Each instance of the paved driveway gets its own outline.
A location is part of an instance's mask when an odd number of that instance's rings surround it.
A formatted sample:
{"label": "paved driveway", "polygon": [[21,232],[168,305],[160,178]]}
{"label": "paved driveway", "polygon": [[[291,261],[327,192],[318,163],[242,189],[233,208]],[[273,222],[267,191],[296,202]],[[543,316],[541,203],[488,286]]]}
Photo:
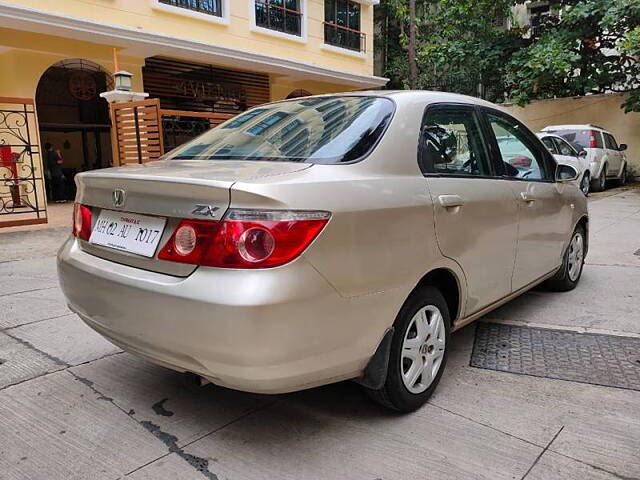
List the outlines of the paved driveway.
{"label": "paved driveway", "polygon": [[[411,415],[393,415],[371,404],[354,384],[347,382],[289,395],[263,396],[240,393],[212,386],[196,387],[191,378],[147,363],[119,350],[85,327],[65,306],[56,281],[54,251],[68,228],[0,234],[0,479],[261,479],[530,479],[640,479],[640,391],[515,374],[470,367],[476,325],[472,325],[453,335],[451,359],[437,392],[424,408]],[[569,294],[532,291],[489,315],[486,321],[640,338],[640,189],[611,191],[591,197],[591,249],[580,287]]]}

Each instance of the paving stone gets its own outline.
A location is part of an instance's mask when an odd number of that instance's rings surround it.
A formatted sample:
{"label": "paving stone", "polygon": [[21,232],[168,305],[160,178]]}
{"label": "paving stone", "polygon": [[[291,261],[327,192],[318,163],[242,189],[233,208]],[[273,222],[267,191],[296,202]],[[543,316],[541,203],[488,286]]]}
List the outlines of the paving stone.
{"label": "paving stone", "polygon": [[74,314],[64,316],[26,325],[11,329],[10,335],[28,342],[39,350],[59,359],[70,365],[75,365],[100,358],[110,354],[121,352],[120,348],[112,344],[87,326]]}
{"label": "paving stone", "polygon": [[11,387],[0,392],[0,448],[0,476],[5,480],[42,479],[52,480],[115,479],[166,454],[167,450],[163,443],[145,430],[140,424],[95,392],[87,385],[77,380],[68,372],[59,372]]}
{"label": "paving stone", "polygon": [[44,374],[65,368],[64,363],[53,358],[47,356],[37,351],[25,344],[1,332],[0,333],[0,388],[34,378]]}
{"label": "paving stone", "polygon": [[93,382],[97,389],[113,399],[124,411],[133,411],[132,416],[139,420],[151,422],[161,430],[176,437],[179,446],[192,441],[265,404],[274,401],[274,397],[250,394],[208,385],[201,387],[196,385],[194,377],[157,366],[126,353],[72,368],[74,373]]}
{"label": "paving stone", "polygon": [[566,457],[547,450],[526,477],[527,480],[620,480],[620,478],[612,474]]}
{"label": "paving stone", "polygon": [[70,313],[61,291],[57,287],[44,290],[40,290],[35,292],[19,293],[8,295],[0,298],[2,306],[0,309],[0,329],[10,328],[46,319],[62,316]]}
{"label": "paving stone", "polygon": [[521,478],[543,449],[429,405],[414,414],[401,416],[384,412],[360,395],[353,395],[354,385],[341,384],[292,395],[275,405],[250,415],[184,448],[187,453],[209,460],[209,470],[219,478],[251,480],[256,479],[312,479],[405,479],[422,478],[453,479],[506,479]]}
{"label": "paving stone", "polygon": [[453,334],[449,363],[440,383],[430,402],[463,416],[539,445],[546,445],[560,428],[565,427],[550,448],[597,467],[616,472],[631,478],[640,478],[640,412],[640,392],[614,388],[506,373],[470,367],[469,363],[475,324]]}
{"label": "paving stone", "polygon": [[0,233],[0,262],[10,261],[40,257],[54,256],[64,241],[69,237],[71,228],[71,218],[69,217],[69,227],[48,228],[29,231],[9,232],[4,232]]}
{"label": "paving stone", "polygon": [[126,478],[133,480],[153,480],[168,479],[191,480],[203,480],[206,478],[197,470],[190,465],[176,454],[172,453],[126,476]]}

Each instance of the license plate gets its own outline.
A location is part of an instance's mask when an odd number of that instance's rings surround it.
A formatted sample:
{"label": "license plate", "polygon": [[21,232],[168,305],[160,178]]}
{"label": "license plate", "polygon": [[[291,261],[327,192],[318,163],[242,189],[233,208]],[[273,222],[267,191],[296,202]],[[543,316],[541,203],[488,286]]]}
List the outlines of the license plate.
{"label": "license plate", "polygon": [[147,257],[153,257],[161,238],[166,222],[166,218],[148,216],[130,213],[102,210],[93,228],[89,241],[91,243]]}

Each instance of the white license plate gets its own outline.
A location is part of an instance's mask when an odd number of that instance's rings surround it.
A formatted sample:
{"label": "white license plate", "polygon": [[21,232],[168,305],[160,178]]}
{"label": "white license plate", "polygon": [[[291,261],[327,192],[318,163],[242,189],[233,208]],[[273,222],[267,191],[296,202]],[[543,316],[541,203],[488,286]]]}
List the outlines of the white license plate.
{"label": "white license plate", "polygon": [[99,215],[89,239],[90,243],[104,246],[118,250],[136,254],[147,257],[153,257],[161,238],[166,222],[166,218],[148,216],[130,213],[102,210]]}

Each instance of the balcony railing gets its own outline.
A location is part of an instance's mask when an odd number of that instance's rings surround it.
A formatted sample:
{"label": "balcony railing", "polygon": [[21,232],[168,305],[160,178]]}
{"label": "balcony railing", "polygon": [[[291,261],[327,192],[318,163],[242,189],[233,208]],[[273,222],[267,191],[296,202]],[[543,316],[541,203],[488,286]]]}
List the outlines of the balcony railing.
{"label": "balcony railing", "polygon": [[330,45],[363,53],[366,53],[366,34],[360,31],[352,29],[329,22],[324,22],[324,33],[325,43]]}
{"label": "balcony railing", "polygon": [[222,17],[223,16],[222,7],[222,0],[159,0],[159,3],[180,8],[182,8],[196,12],[206,14]]}
{"label": "balcony railing", "polygon": [[302,15],[301,11],[289,9],[280,5],[273,4],[269,2],[261,2],[255,1],[255,12],[256,26],[285,33],[292,35],[301,36]]}

